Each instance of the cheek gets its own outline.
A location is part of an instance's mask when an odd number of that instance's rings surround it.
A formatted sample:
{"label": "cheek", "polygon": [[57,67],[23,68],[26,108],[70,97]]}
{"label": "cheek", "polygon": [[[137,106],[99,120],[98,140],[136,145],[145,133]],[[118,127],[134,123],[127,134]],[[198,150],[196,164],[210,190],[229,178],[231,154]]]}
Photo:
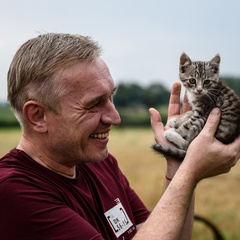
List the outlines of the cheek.
{"label": "cheek", "polygon": [[86,114],[82,116],[77,118],[72,118],[71,120],[61,124],[59,131],[61,132],[59,138],[62,138],[62,142],[66,144],[66,146],[72,146],[72,148],[77,148],[78,150],[82,149],[83,150],[87,148],[88,148],[90,137],[91,134],[95,132],[99,124],[100,118],[97,114]]}
{"label": "cheek", "polygon": [[208,89],[204,88],[206,89],[203,89],[203,94],[207,94],[208,93]]}
{"label": "cheek", "polygon": [[49,140],[51,145],[57,145],[63,146],[66,139],[68,139],[72,132],[70,128],[61,123],[62,124],[56,124],[50,129],[49,130]]}
{"label": "cheek", "polygon": [[192,85],[188,83],[184,83],[183,85],[188,92],[192,92],[192,91],[195,87],[196,86],[192,86]]}
{"label": "cheek", "polygon": [[89,112],[81,116],[81,118],[75,120],[76,128],[77,128],[81,131],[87,132],[88,130],[89,134],[89,135],[94,132],[99,124],[101,119],[101,115],[100,112]]}
{"label": "cheek", "polygon": [[195,87],[193,88],[194,87],[190,88],[188,87],[186,88],[187,92],[189,92],[191,94],[195,92]]}
{"label": "cheek", "polygon": [[80,144],[80,142],[85,144],[89,137],[96,129],[99,124],[101,116],[102,115],[98,112],[94,113],[90,112],[82,112],[80,113],[76,111],[76,113],[63,116],[52,119],[49,123],[49,130],[48,128],[50,142],[51,141],[51,137],[55,142],[67,143],[72,142],[72,144]]}
{"label": "cheek", "polygon": [[62,117],[57,117],[50,122],[48,129],[48,133],[49,145],[56,146],[58,145],[58,147],[60,146],[64,147],[65,144],[66,146],[68,141],[69,142],[71,138],[74,139],[76,134],[79,131],[75,128],[77,127],[73,125],[73,122],[71,122],[67,119]]}

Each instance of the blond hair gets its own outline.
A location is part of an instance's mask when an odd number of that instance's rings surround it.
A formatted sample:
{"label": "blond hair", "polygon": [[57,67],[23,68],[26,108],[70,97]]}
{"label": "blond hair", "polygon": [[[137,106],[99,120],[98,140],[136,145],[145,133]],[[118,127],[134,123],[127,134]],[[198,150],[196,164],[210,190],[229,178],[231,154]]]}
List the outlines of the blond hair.
{"label": "blond hair", "polygon": [[101,48],[97,42],[93,41],[90,37],[86,36],[68,34],[54,33],[48,33],[29,40],[21,46],[14,56],[8,72],[8,100],[20,124],[24,124],[24,118],[22,112],[23,107],[26,102],[30,100],[38,101],[56,112],[60,112],[59,98],[64,95],[66,88],[64,83],[57,74],[60,70],[80,60],[88,60],[92,61],[101,55]]}

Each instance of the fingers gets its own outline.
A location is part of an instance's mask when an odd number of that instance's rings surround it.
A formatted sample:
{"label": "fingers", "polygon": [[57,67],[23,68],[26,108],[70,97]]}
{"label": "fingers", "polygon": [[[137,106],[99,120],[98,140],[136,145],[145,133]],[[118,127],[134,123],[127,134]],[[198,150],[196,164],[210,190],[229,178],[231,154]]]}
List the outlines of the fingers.
{"label": "fingers", "polygon": [[159,113],[156,109],[152,108],[149,109],[151,123],[156,124],[154,123],[161,122],[162,121],[161,117]]}
{"label": "fingers", "polygon": [[182,107],[182,113],[184,113],[190,110],[191,110],[191,105],[189,103],[187,95],[187,92],[185,91],[183,102]]}
{"label": "fingers", "polygon": [[149,109],[150,116],[150,120],[153,132],[156,133],[160,130],[164,128],[161,117],[159,113],[156,109],[152,108]]}
{"label": "fingers", "polygon": [[235,141],[230,144],[226,145],[227,149],[226,151],[228,150],[233,154],[231,155],[236,156],[235,159],[236,159],[235,164],[236,164],[239,159],[240,161],[240,135],[238,138],[234,140]]}
{"label": "fingers", "polygon": [[218,108],[214,108],[209,115],[206,123],[203,129],[200,134],[202,135],[209,136],[213,136],[214,138],[214,135],[217,129],[218,125],[220,121],[220,110]]}
{"label": "fingers", "polygon": [[168,114],[168,118],[173,116],[181,114],[180,113],[180,98],[181,88],[181,84],[179,82],[175,82],[172,87],[169,103]]}
{"label": "fingers", "polygon": [[234,142],[234,148],[235,146],[234,150],[237,152],[237,156],[236,159],[239,160],[240,160],[240,137],[238,137]]}
{"label": "fingers", "polygon": [[156,109],[152,108],[150,108],[149,111],[150,115],[150,119],[152,128],[156,142],[161,142],[161,141],[164,137],[163,132],[164,134],[164,125],[163,125],[161,117],[159,113]]}

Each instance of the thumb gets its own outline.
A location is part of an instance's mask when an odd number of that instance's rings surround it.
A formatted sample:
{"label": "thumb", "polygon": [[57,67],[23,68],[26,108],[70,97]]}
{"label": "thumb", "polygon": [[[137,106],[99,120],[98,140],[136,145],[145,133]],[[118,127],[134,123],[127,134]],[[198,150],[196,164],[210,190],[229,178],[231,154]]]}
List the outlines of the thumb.
{"label": "thumb", "polygon": [[159,139],[162,134],[163,134],[164,130],[164,125],[163,125],[161,117],[159,113],[156,109],[152,108],[150,108],[149,111],[150,115],[150,119],[152,128],[155,138],[155,140]]}
{"label": "thumb", "polygon": [[202,134],[206,135],[207,136],[214,136],[215,133],[218,127],[220,120],[220,118],[221,114],[219,109],[217,108],[213,108],[209,115],[206,123],[201,133]]}
{"label": "thumb", "polygon": [[159,113],[156,109],[152,108],[149,109],[151,123],[152,125],[159,124],[157,123],[162,122],[161,117]]}

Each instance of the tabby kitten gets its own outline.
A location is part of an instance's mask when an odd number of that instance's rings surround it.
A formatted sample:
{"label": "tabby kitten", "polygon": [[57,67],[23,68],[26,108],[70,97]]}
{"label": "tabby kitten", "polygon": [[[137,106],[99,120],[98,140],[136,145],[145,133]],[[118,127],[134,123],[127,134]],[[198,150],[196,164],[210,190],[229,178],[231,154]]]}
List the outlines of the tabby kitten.
{"label": "tabby kitten", "polygon": [[185,157],[187,148],[195,137],[200,133],[206,122],[208,116],[214,107],[218,107],[221,111],[221,120],[215,135],[218,140],[225,144],[231,143],[234,139],[240,135],[240,97],[235,94],[234,91],[219,80],[219,72],[220,56],[216,55],[212,60],[206,62],[200,61],[192,61],[184,52],[180,58],[179,75],[185,89],[186,87],[188,99],[192,109],[179,118],[171,118],[168,123],[172,127],[165,132],[165,137],[176,146],[169,146],[157,144],[153,145],[154,150],[168,156],[170,156],[181,160]]}

